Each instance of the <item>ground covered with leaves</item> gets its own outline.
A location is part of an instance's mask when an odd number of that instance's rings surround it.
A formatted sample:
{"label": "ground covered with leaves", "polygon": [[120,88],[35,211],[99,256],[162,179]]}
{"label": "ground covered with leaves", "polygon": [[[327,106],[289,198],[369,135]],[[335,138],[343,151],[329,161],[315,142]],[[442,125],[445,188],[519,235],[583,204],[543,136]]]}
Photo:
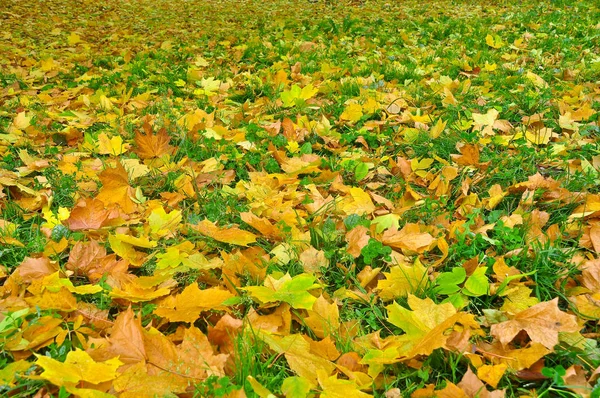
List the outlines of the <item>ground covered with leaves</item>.
{"label": "ground covered with leaves", "polygon": [[50,397],[403,397],[600,396],[596,383],[600,375],[600,182],[600,10],[596,1],[425,2],[421,1],[138,1],[4,0],[0,6],[0,299],[0,395]]}

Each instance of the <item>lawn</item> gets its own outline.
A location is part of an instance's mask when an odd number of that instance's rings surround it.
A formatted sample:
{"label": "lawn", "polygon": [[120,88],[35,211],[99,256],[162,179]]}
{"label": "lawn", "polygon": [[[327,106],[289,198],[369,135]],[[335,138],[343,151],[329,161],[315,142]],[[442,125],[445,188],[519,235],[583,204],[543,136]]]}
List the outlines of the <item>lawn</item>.
{"label": "lawn", "polygon": [[2,0],[0,12],[0,395],[8,397],[299,397],[470,397],[600,397],[600,326],[600,5],[595,1],[330,1]]}

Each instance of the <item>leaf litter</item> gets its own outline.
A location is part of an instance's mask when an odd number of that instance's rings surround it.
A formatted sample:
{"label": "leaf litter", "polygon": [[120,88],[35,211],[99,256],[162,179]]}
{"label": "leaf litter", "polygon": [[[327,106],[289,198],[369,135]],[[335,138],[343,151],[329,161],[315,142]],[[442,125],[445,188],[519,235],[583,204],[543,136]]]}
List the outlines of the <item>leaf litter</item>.
{"label": "leaf litter", "polygon": [[153,397],[158,396],[412,397],[597,396],[600,367],[600,276],[599,115],[598,5],[593,2],[505,2],[501,4],[357,1],[187,2],[185,6],[161,0],[86,2],[52,0],[43,5],[10,0],[0,7],[4,30],[0,38],[0,279],[0,392],[7,396]]}

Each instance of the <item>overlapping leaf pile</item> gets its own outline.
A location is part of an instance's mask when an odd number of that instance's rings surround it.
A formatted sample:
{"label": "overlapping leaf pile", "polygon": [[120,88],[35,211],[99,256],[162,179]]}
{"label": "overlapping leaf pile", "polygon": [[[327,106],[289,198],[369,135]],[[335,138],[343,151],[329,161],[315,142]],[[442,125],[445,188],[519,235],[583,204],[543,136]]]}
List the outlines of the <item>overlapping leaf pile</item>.
{"label": "overlapping leaf pile", "polygon": [[0,278],[0,390],[3,396],[20,396],[143,397],[167,396],[476,397],[598,394],[600,294],[599,110],[600,106],[599,9],[595,2],[504,2],[500,5],[412,2],[177,2],[157,0],[88,2],[9,0],[1,4],[0,67]]}

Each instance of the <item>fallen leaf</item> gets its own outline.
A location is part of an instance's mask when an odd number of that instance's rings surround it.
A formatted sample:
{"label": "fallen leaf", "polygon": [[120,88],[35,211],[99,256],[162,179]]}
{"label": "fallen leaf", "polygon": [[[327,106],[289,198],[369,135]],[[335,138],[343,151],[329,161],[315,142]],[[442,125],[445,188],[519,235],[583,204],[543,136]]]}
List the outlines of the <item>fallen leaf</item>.
{"label": "fallen leaf", "polygon": [[558,335],[559,332],[576,332],[581,329],[577,322],[576,317],[561,311],[558,307],[558,297],[550,301],[540,303],[519,313],[512,319],[508,321],[493,325],[491,328],[491,334],[499,340],[505,346],[512,341],[515,336],[522,330],[526,331],[532,341],[540,343],[549,349],[553,349],[559,342]]}
{"label": "fallen leaf", "polygon": [[239,246],[247,246],[252,243],[256,242],[256,235],[250,232],[242,230],[236,227],[227,228],[221,229],[213,223],[206,219],[195,225],[192,225],[192,228],[202,234],[218,241]]}

